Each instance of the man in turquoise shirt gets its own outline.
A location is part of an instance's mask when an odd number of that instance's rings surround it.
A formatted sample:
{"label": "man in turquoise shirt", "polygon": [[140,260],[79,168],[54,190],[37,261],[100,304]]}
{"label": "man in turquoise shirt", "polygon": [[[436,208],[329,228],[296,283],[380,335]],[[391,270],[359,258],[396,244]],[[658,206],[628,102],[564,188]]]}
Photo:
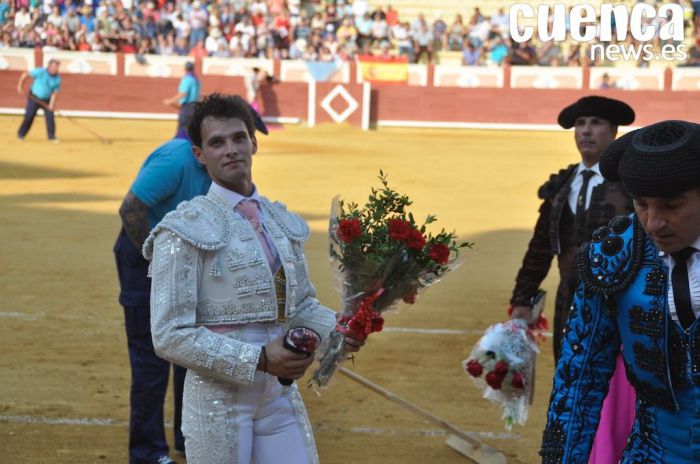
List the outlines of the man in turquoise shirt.
{"label": "man in turquoise shirt", "polygon": [[[59,67],[59,61],[55,59],[50,59],[46,68],[36,68],[28,73],[24,72],[20,77],[17,88],[19,93],[28,97],[23,121],[18,131],[18,138],[22,141],[30,129],[38,110],[42,108],[45,114],[48,139],[53,142],[57,142],[55,134],[55,124],[54,115],[57,92],[60,90],[61,78],[58,73]],[[24,90],[24,84],[29,75],[34,80],[28,93]]]}
{"label": "man in turquoise shirt", "polygon": [[187,111],[188,106],[199,99],[201,87],[200,83],[194,72],[194,63],[188,61],[185,66],[186,73],[182,78],[179,84],[177,93],[170,98],[164,100],[164,105],[172,106],[179,109],[178,122],[178,133],[186,129],[186,121],[188,114],[192,111]]}
{"label": "man in turquoise shirt", "polygon": [[[150,327],[150,280],[147,276],[148,262],[142,257],[141,247],[149,231],[170,211],[174,210],[180,202],[208,192],[211,181],[205,169],[195,158],[189,140],[176,137],[162,145],[149,155],[141,167],[119,210],[123,223],[114,250],[121,290],[119,300],[124,310],[127,339],[132,376],[130,399],[129,464],[145,464],[170,463],[164,427],[164,401],[169,381],[170,363],[157,357],[152,346]],[[184,452],[184,439],[180,430],[182,391],[186,369],[174,365],[173,375],[175,407],[174,427],[176,452]]]}

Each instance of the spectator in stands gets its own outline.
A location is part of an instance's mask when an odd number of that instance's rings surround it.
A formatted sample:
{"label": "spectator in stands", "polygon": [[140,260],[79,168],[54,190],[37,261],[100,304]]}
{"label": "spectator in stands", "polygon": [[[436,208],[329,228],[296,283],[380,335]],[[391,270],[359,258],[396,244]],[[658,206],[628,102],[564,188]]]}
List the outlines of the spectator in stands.
{"label": "spectator in stands", "polygon": [[424,20],[420,25],[418,31],[413,33],[415,56],[414,62],[419,63],[421,58],[424,54],[427,55],[427,61],[428,63],[432,62],[433,46],[433,37],[432,33],[428,27],[427,23]]}
{"label": "spectator in stands", "polygon": [[437,12],[435,16],[435,21],[433,22],[432,29],[434,43],[433,46],[435,51],[439,51],[446,48],[447,35],[447,31],[448,27],[442,18],[442,12]]}
{"label": "spectator in stands", "polygon": [[615,88],[615,84],[611,80],[610,76],[608,73],[604,73],[601,78],[601,83],[600,81],[599,89],[608,89]]}
{"label": "spectator in stands", "polygon": [[390,28],[399,24],[399,15],[398,11],[393,8],[392,5],[388,5],[385,18],[387,23]]}
{"label": "spectator in stands", "polygon": [[357,30],[354,26],[350,17],[345,17],[336,32],[336,38],[339,43],[346,43],[348,39],[355,41],[357,40],[358,34]]}
{"label": "spectator in stands", "polygon": [[53,25],[56,29],[60,28],[63,23],[63,19],[60,13],[59,6],[53,6],[51,13],[47,16],[46,20],[47,24]]}
{"label": "spectator in stands", "polygon": [[506,60],[510,54],[509,48],[502,37],[499,36],[492,41],[487,47],[488,55],[488,59],[489,63],[497,66],[501,66]]}
{"label": "spectator in stands", "polygon": [[424,15],[421,12],[411,23],[411,34],[414,35],[419,31],[422,25],[427,25]]}
{"label": "spectator in stands", "polygon": [[494,30],[498,32],[500,35],[504,36],[508,34],[509,28],[509,16],[505,13],[504,8],[499,8],[496,14],[493,14],[490,19],[490,22]]}
{"label": "spectator in stands", "polygon": [[356,26],[359,19],[365,17],[365,15],[369,14],[369,4],[367,0],[353,0],[352,5],[352,11],[355,18]]}
{"label": "spectator in stands", "polygon": [[567,58],[567,65],[576,67],[581,65],[581,47],[579,43],[575,43],[571,45]]}
{"label": "spectator in stands", "polygon": [[355,19],[355,26],[358,32],[358,45],[361,49],[364,48],[365,44],[370,44],[372,37],[372,26],[373,22],[371,17],[368,12],[361,17]]}
{"label": "spectator in stands", "polygon": [[479,7],[475,7],[472,15],[469,21],[469,26],[473,26],[481,22],[485,19],[481,12]]}
{"label": "spectator in stands", "polygon": [[[156,54],[163,55],[176,55],[174,44],[175,40],[173,34],[166,35],[158,35],[157,38]],[[186,56],[187,52],[183,54]]]}
{"label": "spectator in stands", "polygon": [[389,32],[388,25],[386,21],[379,12],[375,12],[373,18],[371,30],[372,44],[376,46],[381,44],[383,42],[388,41],[389,37]]}
{"label": "spectator in stands", "polygon": [[187,39],[185,36],[179,36],[175,39],[175,43],[173,49],[174,54],[180,56],[189,56],[189,49]]}
{"label": "spectator in stands", "polygon": [[62,26],[68,29],[69,33],[74,33],[77,31],[80,24],[80,20],[76,13],[75,7],[71,6],[67,10],[63,17],[63,21]]}
{"label": "spectator in stands", "polygon": [[202,7],[200,0],[194,0],[191,5],[189,12],[189,25],[191,30],[190,41],[190,45],[193,49],[199,41],[203,42],[206,38],[206,29],[208,16],[206,9]]}
{"label": "spectator in stands", "polygon": [[481,54],[481,48],[476,48],[472,42],[468,39],[464,39],[465,44],[463,51],[463,58],[462,63],[466,66],[474,66],[480,64]]}
{"label": "spectator in stands", "polygon": [[405,22],[398,24],[392,28],[392,36],[395,41],[399,51],[399,56],[406,56],[409,62],[414,62],[414,55],[413,40],[411,36],[409,23]]}
{"label": "spectator in stands", "polygon": [[205,41],[205,48],[209,56],[218,50],[220,45],[227,46],[226,40],[223,35],[219,27],[214,26],[210,28],[209,33]]}
{"label": "spectator in stands", "polygon": [[557,42],[549,41],[544,44],[544,46],[537,51],[537,63],[542,66],[554,66],[558,65],[561,61],[561,47]]}
{"label": "spectator in stands", "polygon": [[6,23],[7,22],[10,11],[10,5],[9,1],[3,0],[1,1],[0,2],[0,28],[2,28]]}
{"label": "spectator in stands", "polygon": [[447,48],[454,51],[462,49],[465,36],[467,32],[466,26],[464,25],[462,15],[457,14],[451,25],[449,26],[446,37],[447,37]]}
{"label": "spectator in stands", "polygon": [[14,19],[14,26],[16,30],[23,34],[27,32],[32,22],[31,15],[26,7],[22,6],[15,14]]}
{"label": "spectator in stands", "polygon": [[536,55],[535,50],[529,40],[524,42],[515,44],[511,53],[511,59],[510,61],[511,65],[531,65],[536,64]]}
{"label": "spectator in stands", "polygon": [[479,48],[483,46],[489,38],[492,27],[490,21],[483,19],[476,24],[471,26],[471,28],[468,34],[470,40],[475,47]]}

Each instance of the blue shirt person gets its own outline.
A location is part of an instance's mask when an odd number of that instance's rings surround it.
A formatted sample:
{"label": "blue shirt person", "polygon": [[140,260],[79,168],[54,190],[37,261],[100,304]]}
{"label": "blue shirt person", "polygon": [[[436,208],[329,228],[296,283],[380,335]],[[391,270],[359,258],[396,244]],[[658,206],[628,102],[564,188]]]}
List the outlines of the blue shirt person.
{"label": "blue shirt person", "polygon": [[[61,78],[58,73],[60,62],[55,59],[51,59],[45,68],[36,68],[28,73],[24,72],[20,77],[17,87],[18,93],[27,96],[27,103],[23,120],[17,135],[20,140],[23,140],[30,129],[36,115],[39,109],[43,109],[46,121],[48,139],[52,141],[57,141],[55,134],[55,123],[54,114],[57,94],[60,89],[61,82]],[[33,81],[28,94],[25,90],[25,82],[29,76]]]}
{"label": "blue shirt person", "polygon": [[165,105],[174,107],[179,110],[178,119],[178,126],[177,133],[185,131],[186,121],[189,111],[185,111],[188,105],[196,102],[199,98],[201,90],[201,84],[194,72],[194,63],[188,61],[185,66],[186,73],[182,78],[179,84],[177,93],[171,97],[164,100],[163,102]]}
{"label": "blue shirt person", "polygon": [[621,459],[620,464],[682,464],[700,462],[700,349],[700,144],[700,125],[684,121],[663,121],[626,134],[608,145],[600,161],[600,171],[608,181],[620,181],[633,197],[635,214],[616,218],[593,233],[591,242],[580,249],[578,259],[581,278],[571,305],[560,358],[556,370],[541,451],[542,463],[587,464],[598,423],[601,406],[615,368],[615,361],[621,346],[626,375],[636,392],[636,412],[634,424]]}
{"label": "blue shirt person", "polygon": [[[141,247],[149,231],[170,211],[174,210],[180,202],[206,193],[212,182],[203,166],[195,159],[191,144],[188,139],[175,138],[156,148],[145,160],[123,202],[119,212],[122,219],[122,227],[114,248],[121,290],[118,298],[124,310],[128,347],[132,376],[130,403],[131,411],[129,434],[129,462],[147,463],[174,462],[169,460],[164,427],[164,405],[170,370],[170,363],[157,357],[153,349],[150,328],[150,280],[148,276],[148,262],[142,257]],[[182,391],[186,369],[174,365],[174,394],[175,406],[174,429],[175,436],[174,443],[176,452],[184,452],[184,439],[180,430],[182,397]]]}

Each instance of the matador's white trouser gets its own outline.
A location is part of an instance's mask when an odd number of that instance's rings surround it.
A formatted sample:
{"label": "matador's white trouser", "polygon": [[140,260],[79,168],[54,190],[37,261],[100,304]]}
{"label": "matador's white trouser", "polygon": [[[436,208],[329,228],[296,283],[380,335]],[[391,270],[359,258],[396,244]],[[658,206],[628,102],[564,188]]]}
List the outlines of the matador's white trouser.
{"label": "matador's white trouser", "polygon": [[[184,390],[182,431],[184,435],[188,464],[280,464],[319,464],[310,423],[295,382],[291,387],[283,387],[276,377],[257,371],[253,385],[247,386],[221,382],[188,369]],[[261,346],[283,333],[283,325],[248,324],[237,330],[230,331],[228,335],[241,341]]]}

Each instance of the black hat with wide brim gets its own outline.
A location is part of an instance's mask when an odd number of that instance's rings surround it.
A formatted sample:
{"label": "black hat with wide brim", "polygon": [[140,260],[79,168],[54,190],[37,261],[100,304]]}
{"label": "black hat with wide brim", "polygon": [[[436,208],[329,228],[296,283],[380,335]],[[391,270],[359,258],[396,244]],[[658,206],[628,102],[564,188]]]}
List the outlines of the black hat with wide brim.
{"label": "black hat with wide brim", "polygon": [[611,143],[604,152],[600,161],[600,170],[605,178],[612,181],[621,181],[630,194],[636,197],[674,197],[694,188],[700,188],[700,125],[686,121],[670,120],[653,124],[626,134]]}
{"label": "black hat with wide brim", "polygon": [[573,104],[563,109],[558,116],[558,124],[563,128],[568,129],[574,126],[577,118],[594,116],[608,120],[612,124],[617,126],[628,125],[634,122],[635,114],[632,108],[622,101],[600,96],[588,96],[580,99]]}

